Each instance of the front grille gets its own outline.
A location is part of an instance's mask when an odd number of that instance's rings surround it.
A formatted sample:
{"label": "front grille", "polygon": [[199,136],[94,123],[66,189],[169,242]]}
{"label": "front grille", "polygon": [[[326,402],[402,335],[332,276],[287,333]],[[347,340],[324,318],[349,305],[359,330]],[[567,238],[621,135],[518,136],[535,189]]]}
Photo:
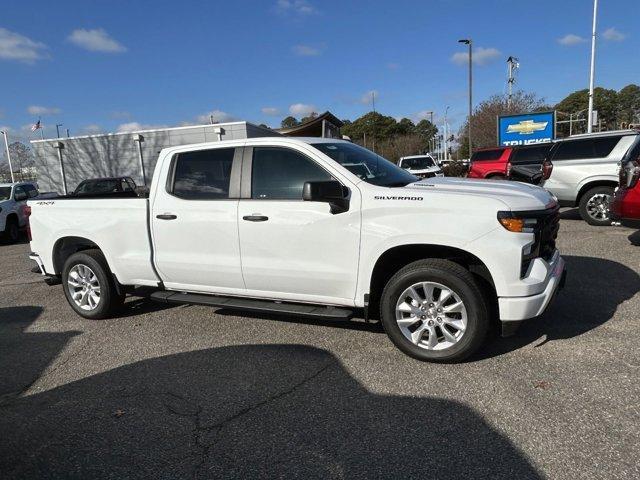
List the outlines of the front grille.
{"label": "front grille", "polygon": [[523,218],[532,218],[536,219],[536,225],[534,228],[534,235],[535,239],[529,254],[523,255],[523,259],[521,271],[521,277],[525,276],[532,261],[536,258],[541,258],[547,261],[551,260],[556,250],[556,243],[559,227],[559,205],[546,210],[526,212],[517,212],[518,217]]}

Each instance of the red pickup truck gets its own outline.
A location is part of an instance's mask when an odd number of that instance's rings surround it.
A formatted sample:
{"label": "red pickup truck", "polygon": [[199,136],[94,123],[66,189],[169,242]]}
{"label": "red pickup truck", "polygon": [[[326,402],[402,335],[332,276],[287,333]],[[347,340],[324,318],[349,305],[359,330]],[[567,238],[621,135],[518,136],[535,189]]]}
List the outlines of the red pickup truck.
{"label": "red pickup truck", "polygon": [[513,151],[513,147],[496,147],[477,150],[472,156],[470,160],[470,167],[467,178],[477,178],[498,179],[502,180],[507,178],[508,172],[507,170],[510,158]]}
{"label": "red pickup truck", "polygon": [[610,205],[611,218],[616,221],[629,226],[638,227],[640,222],[640,135],[627,153],[621,162],[619,174],[619,185],[615,192],[613,199]]}

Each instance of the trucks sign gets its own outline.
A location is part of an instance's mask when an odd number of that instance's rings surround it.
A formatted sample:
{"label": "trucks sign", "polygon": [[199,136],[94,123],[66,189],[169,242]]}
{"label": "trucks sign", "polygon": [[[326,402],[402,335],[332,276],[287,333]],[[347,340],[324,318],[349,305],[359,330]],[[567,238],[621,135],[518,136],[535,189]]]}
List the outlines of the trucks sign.
{"label": "trucks sign", "polygon": [[555,112],[539,112],[535,113],[503,116],[498,116],[498,141],[499,145],[505,146],[526,145],[530,144],[551,142],[555,137]]}

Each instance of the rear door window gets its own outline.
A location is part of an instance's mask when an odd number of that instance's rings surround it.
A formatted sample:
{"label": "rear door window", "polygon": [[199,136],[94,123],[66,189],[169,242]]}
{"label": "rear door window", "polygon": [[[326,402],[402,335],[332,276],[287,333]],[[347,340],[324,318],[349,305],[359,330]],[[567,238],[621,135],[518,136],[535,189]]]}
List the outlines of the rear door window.
{"label": "rear door window", "polygon": [[498,160],[504,152],[504,149],[493,149],[491,150],[484,150],[475,152],[472,156],[471,160],[472,162],[477,161],[483,161]]}
{"label": "rear door window", "polygon": [[234,148],[221,148],[217,149],[193,151],[178,154],[176,159],[172,189],[171,193],[176,196],[191,200],[208,200],[229,199],[229,193],[231,172],[235,150]]}
{"label": "rear door window", "polygon": [[555,152],[553,159],[554,161],[561,160],[588,159],[595,157],[595,153],[592,139],[585,139],[579,140],[566,141],[559,144]]}
{"label": "rear door window", "polygon": [[622,137],[620,136],[615,136],[611,137],[607,137],[599,138],[594,139],[595,154],[597,158],[603,158],[608,156],[612,151],[618,143]]}
{"label": "rear door window", "polygon": [[24,189],[28,195],[29,198],[33,198],[38,197],[39,193],[35,186],[30,184],[22,185]]}

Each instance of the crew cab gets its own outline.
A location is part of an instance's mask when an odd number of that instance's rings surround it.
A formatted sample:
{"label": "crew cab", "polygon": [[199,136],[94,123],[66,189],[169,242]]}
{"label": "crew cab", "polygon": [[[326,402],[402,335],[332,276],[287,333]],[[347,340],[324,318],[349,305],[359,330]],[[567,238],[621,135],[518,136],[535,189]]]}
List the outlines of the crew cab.
{"label": "crew cab", "polygon": [[445,175],[440,167],[430,154],[426,154],[424,155],[416,155],[401,157],[398,162],[398,165],[410,173],[420,178],[441,177]]}
{"label": "crew cab", "polygon": [[513,147],[495,147],[493,148],[485,148],[476,150],[471,157],[470,162],[470,166],[467,177],[470,178],[502,180],[506,179],[508,173],[507,169],[511,155],[513,151]]}
{"label": "crew cab", "polygon": [[19,182],[15,183],[0,183],[0,235],[6,242],[15,243],[19,238],[20,230],[28,227],[28,219],[26,207],[28,199],[37,197],[39,195],[37,187],[34,183],[28,182]]}
{"label": "crew cab", "polygon": [[122,305],[125,294],[137,286],[152,287],[151,299],[171,303],[190,303],[245,310],[278,312],[287,315],[350,319],[356,310],[366,318],[379,318],[392,342],[409,356],[428,361],[460,361],[474,352],[482,343],[492,322],[501,322],[503,334],[511,333],[521,321],[541,315],[564,280],[564,262],[555,246],[558,224],[558,205],[550,194],[539,187],[511,182],[490,182],[453,178],[421,180],[374,153],[355,144],[335,139],[270,137],[173,147],[162,150],[156,164],[148,197],[67,197],[31,202],[32,257],[51,284],[59,279],[71,308],[86,319],[99,319],[114,315]]}

